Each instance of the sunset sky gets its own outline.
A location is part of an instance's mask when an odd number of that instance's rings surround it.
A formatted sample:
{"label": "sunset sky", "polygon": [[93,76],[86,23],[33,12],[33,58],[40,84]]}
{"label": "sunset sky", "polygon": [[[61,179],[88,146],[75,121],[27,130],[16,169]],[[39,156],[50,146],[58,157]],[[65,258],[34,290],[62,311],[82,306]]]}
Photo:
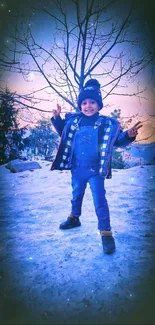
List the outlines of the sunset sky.
{"label": "sunset sky", "polygon": [[[118,92],[121,95],[112,95],[107,97],[104,101],[104,107],[101,113],[109,115],[111,111],[116,108],[120,108],[123,116],[127,117],[138,113],[139,115],[136,119],[147,118],[147,113],[153,115],[155,112],[155,80],[152,71],[153,67],[149,66],[146,70],[141,72],[135,82],[130,84],[129,81],[124,79],[124,85],[127,85]],[[22,0],[18,1],[14,0],[5,0],[0,2],[0,41],[2,45],[2,52],[7,45],[11,49],[11,39],[7,33],[7,27],[14,26],[16,20],[15,17],[18,12],[22,21],[22,15],[27,16],[27,21],[33,32],[36,41],[41,44],[49,50],[51,46],[51,38],[54,38],[61,48],[61,39],[57,37],[57,34],[52,23],[51,19],[40,12],[36,12],[33,7],[37,2],[34,0],[30,1]],[[1,87],[4,88],[6,84],[11,90],[21,94],[26,94],[38,89],[46,87],[47,85],[45,78],[35,71],[34,64],[31,68],[28,74],[23,78],[22,74],[17,74],[9,72],[6,72],[1,75]],[[154,15],[155,4],[152,0],[147,2],[138,0],[137,3],[137,11],[141,21],[141,25],[137,27],[137,38],[142,31],[147,44],[153,43],[154,31],[155,24]],[[61,103],[65,108],[69,109],[69,106],[63,102],[56,93],[53,95],[50,89],[39,93],[40,98],[48,99],[51,101],[43,101],[37,103],[37,107],[49,111],[55,108],[57,102]],[[126,7],[131,4],[132,1],[128,0],[126,1],[118,1],[117,8],[119,17],[128,9]],[[147,92],[146,90],[142,96],[146,99],[138,99],[137,97],[127,96],[123,96],[123,92],[129,94],[137,91],[137,79],[139,83],[139,91],[147,87]],[[109,80],[105,80],[102,76],[99,80],[102,87],[102,94],[104,99],[106,89],[104,86]],[[25,66],[29,68],[29,60],[25,55],[21,58]],[[71,5],[70,8],[69,17],[74,20],[74,13]],[[47,4],[52,7],[52,1],[43,1]],[[141,54],[141,49],[139,48],[136,53],[137,57]],[[154,126],[153,117],[149,123]],[[52,71],[50,62],[47,68]],[[97,68],[99,73],[102,64]],[[114,50],[119,52],[119,47]],[[110,64],[107,60],[106,67]],[[64,0],[64,4],[65,6],[66,0]],[[133,51],[133,47],[129,49]]]}

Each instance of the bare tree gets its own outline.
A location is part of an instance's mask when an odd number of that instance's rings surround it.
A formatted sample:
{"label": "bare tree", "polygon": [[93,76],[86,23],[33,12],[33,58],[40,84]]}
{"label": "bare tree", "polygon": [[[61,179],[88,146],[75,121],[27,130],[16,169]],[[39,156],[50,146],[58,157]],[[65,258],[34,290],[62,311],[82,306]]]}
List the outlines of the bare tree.
{"label": "bare tree", "polygon": [[[34,74],[39,79],[44,81],[44,87],[37,88],[28,94],[15,94],[15,100],[18,104],[22,103],[23,106],[40,110],[37,106],[42,98],[41,94],[46,91],[51,94],[55,94],[74,109],[76,109],[76,102],[79,91],[83,86],[87,78],[91,77],[101,79],[103,99],[111,95],[136,96],[140,98],[143,94],[145,89],[141,89],[137,83],[137,88],[132,93],[128,91],[128,85],[135,81],[143,70],[153,62],[155,55],[150,43],[146,42],[144,36],[141,32],[142,26],[136,17],[136,7],[132,1],[127,1],[127,6],[124,5],[123,10],[119,10],[119,7],[123,2],[115,0],[53,0],[52,2],[46,1],[41,1],[31,8],[31,14],[25,15],[15,17],[16,22],[9,32],[9,36],[12,41],[10,46],[7,51],[8,55],[11,54],[12,60],[9,65],[2,61],[4,68],[14,72],[22,73],[23,77],[27,80],[30,75]],[[37,30],[35,25],[37,17],[41,17],[40,25],[43,21],[48,25],[48,32],[46,37],[38,37]],[[17,65],[11,63],[17,61]]]}

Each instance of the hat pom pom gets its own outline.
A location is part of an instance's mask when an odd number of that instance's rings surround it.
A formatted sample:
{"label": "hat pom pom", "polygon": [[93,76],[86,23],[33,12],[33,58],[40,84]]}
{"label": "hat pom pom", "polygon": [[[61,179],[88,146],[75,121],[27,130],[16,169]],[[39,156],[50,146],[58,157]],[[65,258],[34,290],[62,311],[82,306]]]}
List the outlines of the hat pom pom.
{"label": "hat pom pom", "polygon": [[95,79],[91,79],[87,81],[85,85],[85,87],[92,87],[100,89],[100,85],[98,81]]}

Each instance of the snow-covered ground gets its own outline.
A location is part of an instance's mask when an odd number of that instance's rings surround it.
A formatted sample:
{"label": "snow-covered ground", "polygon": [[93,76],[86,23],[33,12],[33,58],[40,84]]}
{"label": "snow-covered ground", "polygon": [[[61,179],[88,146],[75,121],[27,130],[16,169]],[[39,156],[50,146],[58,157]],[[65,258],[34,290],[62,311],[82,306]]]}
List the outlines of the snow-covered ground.
{"label": "snow-covered ground", "polygon": [[0,224],[1,228],[1,269],[0,273],[2,312],[2,323],[7,324],[59,324],[146,324],[154,324],[153,315],[154,315],[153,304],[154,294],[152,289],[155,273],[154,263],[155,251],[154,247],[155,227],[154,217],[155,213],[155,166],[134,167],[130,169],[120,170],[113,170],[113,178],[106,181],[107,197],[111,214],[111,223],[117,249],[113,255],[104,255],[102,248],[100,236],[97,229],[97,217],[96,217],[89,185],[87,188],[84,199],[81,220],[82,226],[74,229],[63,231],[58,229],[60,222],[66,219],[70,211],[71,188],[69,171],[50,171],[50,162],[40,161],[42,169],[12,174],[4,165],[0,166],[1,210]]}

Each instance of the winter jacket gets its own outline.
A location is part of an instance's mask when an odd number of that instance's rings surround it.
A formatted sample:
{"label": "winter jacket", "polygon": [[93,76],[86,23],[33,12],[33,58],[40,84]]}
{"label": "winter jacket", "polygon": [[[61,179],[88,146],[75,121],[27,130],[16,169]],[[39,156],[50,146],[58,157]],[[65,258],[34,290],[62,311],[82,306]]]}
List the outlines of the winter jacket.
{"label": "winter jacket", "polygon": [[[112,178],[111,166],[112,152],[113,147],[121,147],[129,145],[136,138],[130,138],[127,133],[127,131],[123,132],[120,128],[120,123],[116,119],[101,115],[100,116],[97,112],[96,117],[95,127],[98,127],[98,134],[99,156],[99,172],[102,177],[107,178]],[[63,119],[59,116],[55,119],[51,117],[51,121],[57,132],[61,136],[58,149],[55,159],[52,164],[51,171],[55,169],[60,170],[72,169],[73,156],[74,146],[74,136],[77,127],[80,127],[80,122],[84,113],[68,113],[65,115],[65,119]]]}

